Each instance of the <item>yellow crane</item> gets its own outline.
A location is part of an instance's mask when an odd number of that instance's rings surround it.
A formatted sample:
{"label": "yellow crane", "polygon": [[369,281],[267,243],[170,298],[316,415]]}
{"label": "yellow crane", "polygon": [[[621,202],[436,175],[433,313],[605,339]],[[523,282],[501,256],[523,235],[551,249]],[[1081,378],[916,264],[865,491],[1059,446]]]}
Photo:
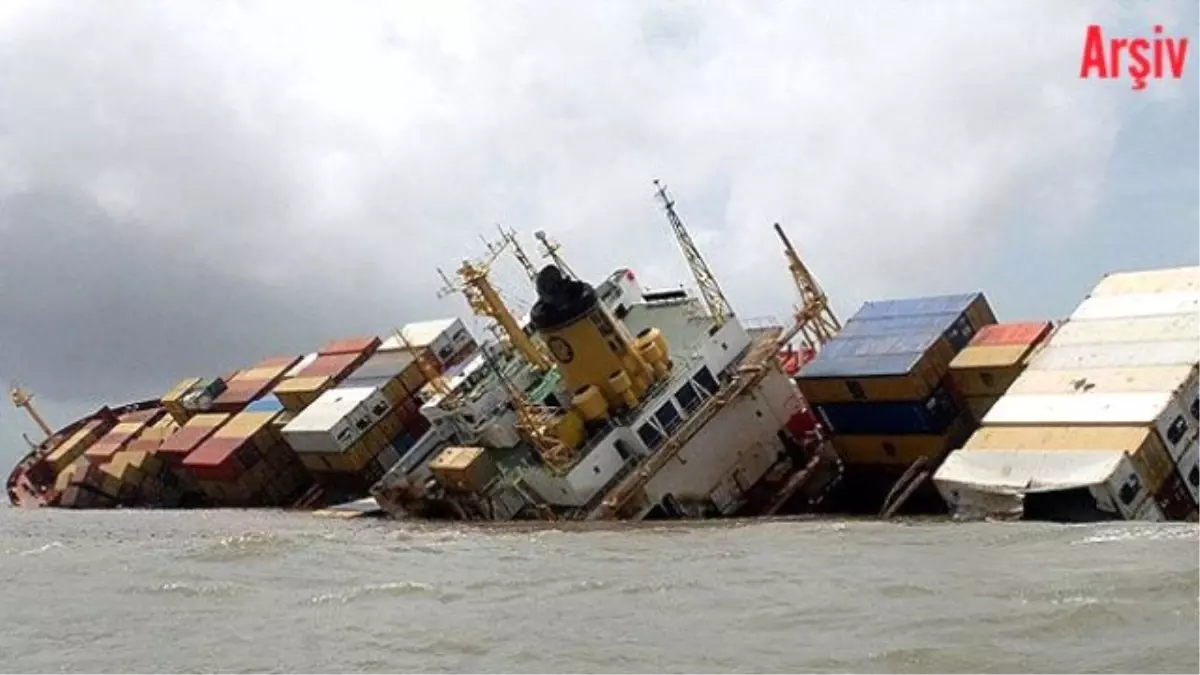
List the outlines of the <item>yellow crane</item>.
{"label": "yellow crane", "polygon": [[10,397],[14,406],[18,408],[23,408],[36,425],[40,428],[45,435],[47,439],[53,436],[53,431],[50,427],[36,410],[32,403],[33,397],[18,385],[14,383],[10,389]]}
{"label": "yellow crane", "polygon": [[463,284],[457,285],[451,282],[442,270],[437,269],[446,285],[438,294],[441,298],[454,293],[463,294],[472,310],[476,315],[493,319],[507,337],[511,345],[533,366],[543,372],[553,367],[549,359],[521,328],[490,281],[490,267],[511,241],[507,239],[497,246],[488,245],[491,256],[479,263],[464,259],[457,273]]}
{"label": "yellow crane", "polygon": [[658,189],[656,193],[661,201],[675,236],[681,248],[687,263],[694,277],[707,309],[718,327],[724,325],[729,318],[734,316],[734,312],[721,290],[715,278],[674,208],[674,201],[667,195],[666,188],[656,178],[653,182]]}
{"label": "yellow crane", "polygon": [[818,349],[838,334],[842,326],[829,305],[828,298],[814,277],[800,258],[779,223],[775,223],[774,228],[782,242],[789,269],[800,294],[800,301],[796,306],[794,326],[779,338],[778,343],[785,346],[798,332],[808,344],[812,349]]}

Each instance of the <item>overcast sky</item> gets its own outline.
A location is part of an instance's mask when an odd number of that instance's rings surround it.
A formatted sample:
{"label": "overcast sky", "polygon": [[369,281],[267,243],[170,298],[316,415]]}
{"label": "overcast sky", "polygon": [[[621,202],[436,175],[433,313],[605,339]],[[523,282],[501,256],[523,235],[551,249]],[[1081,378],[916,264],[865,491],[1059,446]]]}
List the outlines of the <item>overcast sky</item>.
{"label": "overcast sky", "polygon": [[[662,177],[735,308],[742,316],[785,315],[796,294],[770,225],[780,220],[844,316],[868,299],[983,289],[1004,321],[1064,316],[1103,273],[1115,269],[1198,263],[1197,55],[1190,45],[1184,81],[1151,82],[1146,90],[1078,77],[1086,26],[1096,21],[1116,36],[1149,35],[1154,22],[1195,40],[1195,2],[1044,2],[569,2],[150,2],[95,3],[6,0],[0,7],[0,378],[23,382],[56,424],[99,404],[161,393],[182,376],[218,374],[279,353],[300,353],[334,337],[381,332],[405,321],[466,313],[462,298],[437,299],[437,265],[450,270],[501,222],[520,231],[531,253],[537,228],[556,236],[575,269],[595,279],[627,264],[651,287],[692,283],[652,192],[651,179]],[[8,405],[0,406],[0,457],[19,454],[27,420]],[[496,274],[514,303],[532,296],[511,259]]]}

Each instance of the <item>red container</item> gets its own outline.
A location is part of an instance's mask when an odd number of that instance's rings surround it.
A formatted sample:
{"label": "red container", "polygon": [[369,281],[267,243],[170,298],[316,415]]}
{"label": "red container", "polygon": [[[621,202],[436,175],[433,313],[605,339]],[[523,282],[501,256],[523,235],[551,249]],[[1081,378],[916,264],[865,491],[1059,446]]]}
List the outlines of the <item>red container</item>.
{"label": "red container", "polygon": [[197,479],[202,481],[225,482],[235,482],[244,469],[237,459],[238,453],[248,441],[244,439],[232,439],[210,438],[201,444],[184,459],[183,466]]}
{"label": "red container", "polygon": [[213,434],[220,427],[190,427],[186,426],[181,428],[164,441],[157,452],[169,461],[182,461],[185,457]]}
{"label": "red container", "polygon": [[318,350],[318,355],[333,355],[357,353],[361,353],[369,356],[381,343],[380,337],[359,337],[336,340],[326,345]]}
{"label": "red container", "polygon": [[238,412],[248,404],[259,397],[272,386],[272,381],[230,381],[226,390],[214,400],[212,407],[213,412],[229,413]]}
{"label": "red container", "polygon": [[312,363],[298,373],[295,377],[316,377],[327,376],[338,382],[352,370],[368,358],[368,353],[349,353],[347,354],[335,354],[318,356]]}
{"label": "red container", "polygon": [[983,327],[978,331],[969,344],[975,346],[1030,345],[1040,342],[1049,334],[1052,328],[1052,322],[1026,322],[1018,323],[991,324]]}

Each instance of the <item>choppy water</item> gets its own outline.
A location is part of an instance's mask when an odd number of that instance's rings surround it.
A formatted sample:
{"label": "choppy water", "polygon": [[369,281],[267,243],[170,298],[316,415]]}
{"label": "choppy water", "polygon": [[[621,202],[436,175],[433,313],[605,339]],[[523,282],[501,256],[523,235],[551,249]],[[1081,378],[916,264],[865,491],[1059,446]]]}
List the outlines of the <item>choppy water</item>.
{"label": "choppy water", "polygon": [[257,512],[28,512],[0,508],[0,656],[0,670],[113,672],[244,671],[307,672],[383,671],[664,672],[1198,672],[1198,533],[1196,525],[1052,525],[785,521],[565,530],[536,527],[433,527],[382,521],[329,521],[305,515]]}

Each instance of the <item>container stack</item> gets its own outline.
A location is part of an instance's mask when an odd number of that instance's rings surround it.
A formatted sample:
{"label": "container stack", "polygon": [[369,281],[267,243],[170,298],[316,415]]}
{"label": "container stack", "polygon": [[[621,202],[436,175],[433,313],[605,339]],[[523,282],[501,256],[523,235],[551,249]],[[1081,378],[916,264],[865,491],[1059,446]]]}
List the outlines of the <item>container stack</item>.
{"label": "container stack", "polygon": [[1110,274],[1098,284],[985,416],[982,428],[942,466],[934,479],[946,500],[960,515],[1002,515],[1060,519],[1119,518],[1134,520],[1195,520],[1198,496],[1197,440],[1200,416],[1198,369],[1200,362],[1200,267],[1190,267]]}
{"label": "container stack", "polygon": [[963,397],[976,425],[1024,370],[1028,362],[1043,344],[1054,326],[1049,322],[989,324],[980,329],[967,346],[950,362],[950,373],[956,387]]}
{"label": "container stack", "polygon": [[211,501],[224,506],[271,506],[288,504],[311,484],[311,479],[272,423],[280,412],[256,412],[246,411],[233,416],[215,430],[183,459],[182,466],[197,482],[200,488]]}
{"label": "container stack", "polygon": [[394,335],[383,341],[379,348],[380,352],[395,351],[415,352],[414,357],[428,359],[438,372],[443,372],[472,358],[478,352],[478,344],[461,319],[454,318],[405,324],[400,330],[402,337]]}
{"label": "container stack", "polygon": [[982,327],[995,323],[995,316],[982,293],[868,302],[848,322],[836,338],[825,344],[815,359],[803,367],[796,381],[847,467],[844,492],[854,492],[851,502],[861,509],[878,509],[895,479],[921,457],[931,467],[969,436],[975,425],[949,375],[950,363]]}
{"label": "container stack", "polygon": [[384,351],[377,353],[348,375],[338,387],[327,391],[290,421],[283,429],[283,436],[318,483],[330,492],[349,495],[362,495],[400,459],[399,450],[411,436],[413,443],[429,426],[419,412],[419,402],[415,395],[427,382],[415,358],[405,351]]}
{"label": "container stack", "polygon": [[61,475],[64,470],[82,457],[87,450],[109,432],[117,422],[116,417],[105,407],[101,412],[94,416],[48,454],[47,461],[56,475]]}
{"label": "container stack", "polygon": [[281,381],[272,391],[286,412],[297,414],[315,402],[320,396],[343,380],[345,376],[371,356],[382,342],[376,336],[341,340],[330,343],[317,352],[306,355],[286,373]]}
{"label": "container stack", "polygon": [[56,485],[58,492],[58,505],[65,508],[88,509],[111,508],[116,506],[117,499],[116,495],[106,493],[103,486],[105,474],[98,466],[81,457],[65,469],[57,478]]}

